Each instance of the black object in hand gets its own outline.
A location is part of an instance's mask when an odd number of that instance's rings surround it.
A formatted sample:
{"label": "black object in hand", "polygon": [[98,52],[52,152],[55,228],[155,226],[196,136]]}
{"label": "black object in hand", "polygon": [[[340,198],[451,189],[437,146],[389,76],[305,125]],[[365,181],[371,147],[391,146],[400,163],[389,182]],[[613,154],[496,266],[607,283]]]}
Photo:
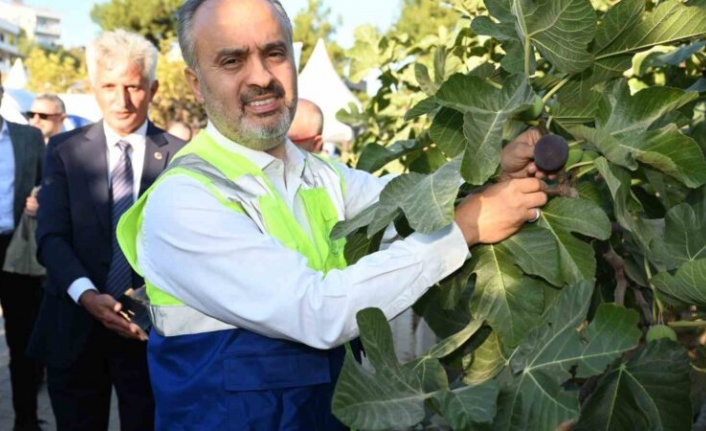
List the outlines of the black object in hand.
{"label": "black object in hand", "polygon": [[534,159],[538,169],[547,173],[552,173],[560,170],[564,165],[568,159],[569,149],[566,139],[556,134],[547,134],[540,138],[535,145],[534,154]]}
{"label": "black object in hand", "polygon": [[144,287],[135,290],[131,289],[116,299],[122,304],[121,314],[125,319],[139,327],[144,332],[145,338],[151,327],[151,322],[148,309],[149,305],[146,296],[144,293]]}

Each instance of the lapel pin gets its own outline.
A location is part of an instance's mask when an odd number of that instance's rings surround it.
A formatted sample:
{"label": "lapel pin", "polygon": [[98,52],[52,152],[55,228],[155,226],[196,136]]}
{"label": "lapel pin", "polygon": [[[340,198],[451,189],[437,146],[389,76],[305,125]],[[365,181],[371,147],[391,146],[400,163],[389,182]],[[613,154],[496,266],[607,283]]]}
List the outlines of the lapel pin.
{"label": "lapel pin", "polygon": [[158,160],[162,160],[163,158],[163,154],[159,152],[155,152],[154,154],[154,158]]}

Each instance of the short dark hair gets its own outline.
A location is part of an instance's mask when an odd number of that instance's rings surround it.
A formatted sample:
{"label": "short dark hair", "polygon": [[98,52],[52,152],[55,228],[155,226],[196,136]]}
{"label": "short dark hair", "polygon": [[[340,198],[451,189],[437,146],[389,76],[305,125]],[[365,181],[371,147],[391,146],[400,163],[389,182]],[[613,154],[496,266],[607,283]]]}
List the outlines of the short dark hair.
{"label": "short dark hair", "polygon": [[58,107],[60,112],[56,112],[56,114],[61,114],[66,113],[65,105],[62,99],[55,94],[49,93],[43,93],[45,94],[40,94],[35,97],[35,100],[46,100],[50,101],[54,103],[56,107]]}
{"label": "short dark hair", "polygon": [[[198,64],[196,60],[194,42],[192,33],[193,27],[193,18],[199,7],[209,0],[185,0],[178,12],[178,26],[177,30],[179,45],[184,59],[187,65],[194,70],[198,70]],[[284,8],[279,0],[265,0],[274,6],[275,10],[279,13],[291,44],[293,40],[293,30],[291,22]]]}

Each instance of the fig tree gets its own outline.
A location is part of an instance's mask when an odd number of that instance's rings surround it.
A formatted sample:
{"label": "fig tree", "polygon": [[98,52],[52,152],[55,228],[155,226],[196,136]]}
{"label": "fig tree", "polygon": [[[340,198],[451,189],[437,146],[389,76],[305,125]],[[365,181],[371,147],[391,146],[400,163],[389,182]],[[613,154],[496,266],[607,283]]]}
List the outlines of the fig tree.
{"label": "fig tree", "polygon": [[536,143],[534,151],[534,157],[535,163],[540,170],[547,173],[552,173],[560,170],[565,164],[568,158],[569,150],[567,141],[561,136],[553,134],[548,134],[541,137]]}

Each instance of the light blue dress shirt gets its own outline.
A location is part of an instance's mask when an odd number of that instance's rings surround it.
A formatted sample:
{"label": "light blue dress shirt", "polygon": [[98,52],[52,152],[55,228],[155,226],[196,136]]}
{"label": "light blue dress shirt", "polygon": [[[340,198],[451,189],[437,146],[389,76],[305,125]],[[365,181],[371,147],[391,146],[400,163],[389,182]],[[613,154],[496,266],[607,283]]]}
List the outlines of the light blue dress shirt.
{"label": "light blue dress shirt", "polygon": [[0,132],[0,234],[13,232],[14,227],[14,215],[15,163],[14,152],[6,121],[2,120],[2,125]]}

